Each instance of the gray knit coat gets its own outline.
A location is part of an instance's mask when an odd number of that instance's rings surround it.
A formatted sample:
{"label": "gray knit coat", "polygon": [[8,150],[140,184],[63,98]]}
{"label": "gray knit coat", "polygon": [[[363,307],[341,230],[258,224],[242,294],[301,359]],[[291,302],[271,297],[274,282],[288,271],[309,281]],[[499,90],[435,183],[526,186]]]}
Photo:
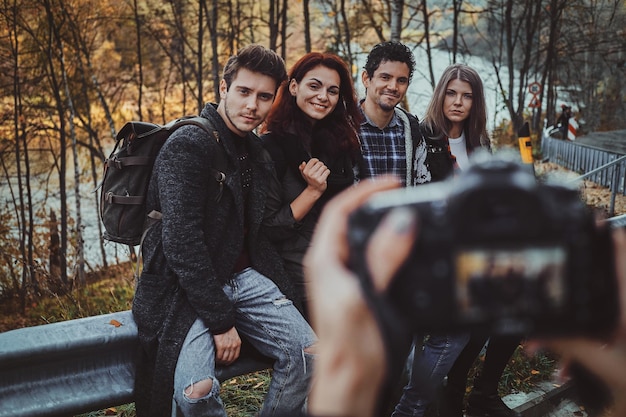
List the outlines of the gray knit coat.
{"label": "gray knit coat", "polygon": [[[139,330],[140,348],[135,389],[137,417],[171,416],[174,371],[182,343],[192,323],[199,317],[213,334],[223,333],[235,325],[233,306],[221,288],[231,279],[234,265],[244,246],[244,223],[247,228],[247,246],[252,266],[275,282],[287,297],[294,299],[293,285],[287,277],[276,249],[259,230],[263,219],[269,176],[275,175],[271,159],[261,145],[257,136],[251,133],[244,138],[234,137],[229,131],[213,104],[207,104],[200,114],[213,122],[217,134],[209,135],[201,128],[194,126],[183,126],[173,133],[162,148],[155,163],[147,198],[147,213],[154,209],[163,213],[163,220],[149,229],[143,245],[144,268],[137,285],[132,311]],[[252,183],[245,208],[241,184],[240,165],[233,140],[245,140],[252,167]],[[227,176],[218,202],[219,187],[209,167],[225,164],[219,168]],[[225,151],[226,156],[219,165],[216,153]]]}

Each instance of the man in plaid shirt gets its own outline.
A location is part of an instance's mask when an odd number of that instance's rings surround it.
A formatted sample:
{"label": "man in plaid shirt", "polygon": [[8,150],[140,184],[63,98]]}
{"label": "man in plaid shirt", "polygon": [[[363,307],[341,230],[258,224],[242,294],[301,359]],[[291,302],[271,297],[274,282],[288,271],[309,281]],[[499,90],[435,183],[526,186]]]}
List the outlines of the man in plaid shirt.
{"label": "man in plaid shirt", "polygon": [[360,104],[364,119],[360,128],[360,135],[363,158],[360,175],[362,179],[384,174],[393,174],[400,178],[404,186],[416,185],[430,181],[431,176],[425,165],[427,152],[425,143],[420,132],[418,119],[397,106],[404,98],[414,70],[415,64],[413,55],[409,48],[398,42],[391,41],[378,44],[369,53],[362,78],[366,91],[366,97]]}
{"label": "man in plaid shirt", "polygon": [[[415,65],[414,57],[409,48],[398,42],[390,41],[378,44],[369,53],[362,77],[363,83],[366,89],[366,97],[360,104],[364,119],[360,127],[360,135],[363,158],[360,173],[361,178],[374,177],[383,174],[395,174],[401,181],[404,186],[413,186],[432,181],[433,177],[426,164],[428,149],[417,118],[397,106],[404,98],[411,80]],[[469,339],[469,335],[430,334],[426,340],[423,334],[416,334],[414,341],[415,348],[413,370],[420,369],[419,374],[413,376],[403,390],[403,394],[391,417],[423,416],[426,408],[431,402],[445,375]],[[387,400],[394,400],[393,395],[387,391]],[[385,390],[391,390],[391,386],[386,386]]]}

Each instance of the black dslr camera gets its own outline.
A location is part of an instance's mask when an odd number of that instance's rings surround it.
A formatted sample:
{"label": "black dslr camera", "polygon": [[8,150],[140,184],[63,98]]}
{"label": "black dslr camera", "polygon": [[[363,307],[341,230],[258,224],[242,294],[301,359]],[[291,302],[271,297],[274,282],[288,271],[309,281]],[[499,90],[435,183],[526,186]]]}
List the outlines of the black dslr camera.
{"label": "black dslr camera", "polygon": [[567,185],[542,183],[536,179],[531,167],[509,158],[484,156],[461,175],[446,181],[379,193],[351,216],[349,225],[350,265],[366,286],[370,283],[364,255],[368,240],[382,218],[392,208],[404,206],[417,211],[419,219],[419,236],[408,259],[397,274],[385,296],[385,304],[406,320],[414,331],[437,332],[464,330],[483,331],[489,334],[532,335],[605,335],[614,328],[619,313],[612,240],[607,226],[598,226],[593,214],[582,201],[577,190]]}

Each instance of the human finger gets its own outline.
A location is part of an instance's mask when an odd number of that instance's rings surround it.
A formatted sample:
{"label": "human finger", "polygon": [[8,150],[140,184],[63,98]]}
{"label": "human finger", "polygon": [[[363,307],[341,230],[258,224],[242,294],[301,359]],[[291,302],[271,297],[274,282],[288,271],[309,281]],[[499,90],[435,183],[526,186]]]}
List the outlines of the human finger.
{"label": "human finger", "polygon": [[328,168],[322,161],[311,159],[306,165],[303,171],[306,174],[313,176],[318,175],[325,171],[326,170],[328,170]]}
{"label": "human finger", "polygon": [[417,216],[414,210],[406,207],[397,207],[387,213],[371,237],[366,249],[366,261],[375,289],[380,292],[386,289],[394,276],[409,255],[414,244],[417,231],[416,225],[417,221]]}
{"label": "human finger", "polygon": [[213,336],[216,352],[216,361],[226,364],[231,363],[238,358],[240,352],[241,340],[235,328],[234,327],[224,333],[215,335]]}
{"label": "human finger", "polygon": [[319,171],[326,168],[326,166],[323,162],[316,158],[311,158],[305,163],[305,167],[304,170],[310,172],[314,172]]}
{"label": "human finger", "polygon": [[321,172],[320,177],[320,179],[325,182],[326,182],[331,172],[330,169],[326,168]]}
{"label": "human finger", "polygon": [[329,262],[339,262],[344,265],[347,261],[348,257],[347,229],[349,215],[366,201],[370,197],[377,192],[400,187],[398,180],[391,176],[381,176],[374,180],[364,180],[357,186],[343,191],[327,203],[321,215],[315,230],[310,248],[305,257],[304,263],[307,268],[313,268],[317,266],[329,265]]}

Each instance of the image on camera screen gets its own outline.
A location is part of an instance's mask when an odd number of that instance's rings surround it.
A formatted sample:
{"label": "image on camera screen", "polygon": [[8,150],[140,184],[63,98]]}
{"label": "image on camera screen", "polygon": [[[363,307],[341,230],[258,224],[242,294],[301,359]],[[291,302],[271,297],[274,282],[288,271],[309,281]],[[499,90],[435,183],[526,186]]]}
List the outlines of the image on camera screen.
{"label": "image on camera screen", "polygon": [[565,273],[566,251],[560,246],[506,249],[494,248],[466,249],[459,251],[456,255],[456,299],[460,315],[470,322],[505,316],[538,316],[550,313],[557,313],[565,307]]}

